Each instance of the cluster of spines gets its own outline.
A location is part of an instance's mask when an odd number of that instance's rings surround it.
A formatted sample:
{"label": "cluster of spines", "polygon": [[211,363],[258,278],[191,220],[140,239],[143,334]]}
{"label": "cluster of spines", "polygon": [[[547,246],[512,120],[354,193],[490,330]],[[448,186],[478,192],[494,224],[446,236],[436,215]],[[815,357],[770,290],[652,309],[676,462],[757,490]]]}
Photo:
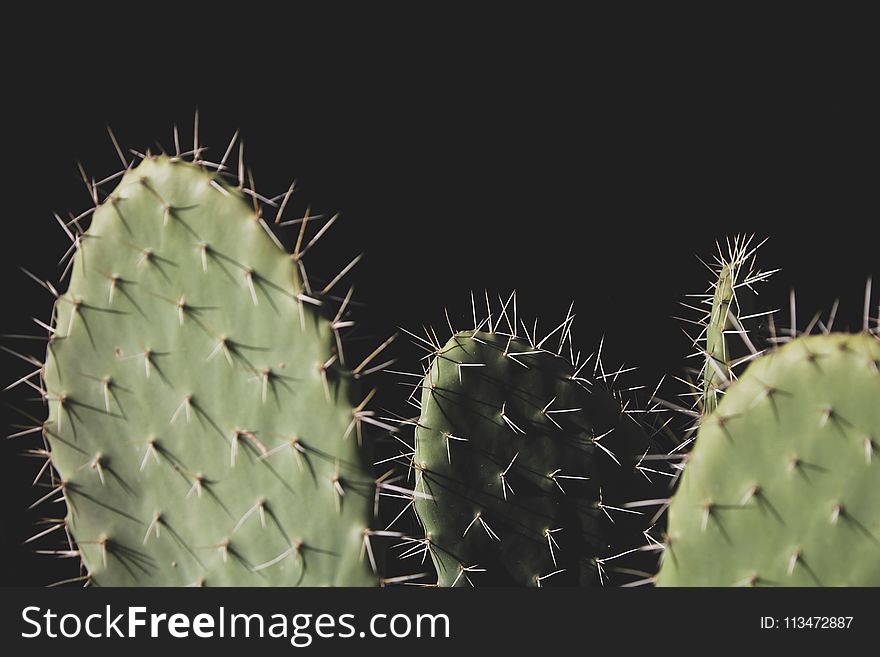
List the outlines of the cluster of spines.
{"label": "cluster of spines", "polygon": [[689,444],[702,419],[709,415],[717,405],[726,388],[749,362],[762,354],[766,346],[761,323],[772,316],[775,310],[757,310],[754,305],[758,295],[757,287],[767,281],[778,269],[764,271],[757,266],[757,253],[768,239],[755,243],[755,236],[740,235],[716,245],[717,252],[711,262],[700,261],[712,275],[706,292],[688,295],[688,301],[680,304],[686,309],[694,313],[694,317],[676,317],[687,325],[685,332],[694,349],[688,358],[700,361],[699,367],[687,369],[687,379],[675,377],[688,388],[681,396],[687,401],[680,406],[660,401],[668,407],[681,411],[692,419],[690,428],[685,432],[684,443]]}

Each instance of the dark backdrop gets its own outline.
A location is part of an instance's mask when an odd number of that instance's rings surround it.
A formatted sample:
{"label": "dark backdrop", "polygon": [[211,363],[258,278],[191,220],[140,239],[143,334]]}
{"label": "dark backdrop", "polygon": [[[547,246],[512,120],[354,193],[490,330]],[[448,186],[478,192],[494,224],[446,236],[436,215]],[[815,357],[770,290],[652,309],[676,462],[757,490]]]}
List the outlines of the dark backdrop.
{"label": "dark backdrop", "polygon": [[[84,210],[90,202],[76,170],[77,161],[98,178],[119,166],[104,125],[111,124],[123,145],[141,150],[170,142],[173,122],[189,142],[194,108],[202,113],[202,141],[221,153],[234,129],[241,129],[258,187],[267,195],[281,192],[297,178],[301,211],[307,201],[315,212],[340,211],[343,219],[312,259],[312,269],[330,274],[361,250],[367,254],[355,278],[367,330],[378,337],[398,326],[442,325],[444,304],[456,315],[469,315],[468,290],[520,291],[520,311],[558,322],[573,298],[580,343],[587,349],[607,333],[607,358],[640,366],[644,380],[682,372],[689,345],[675,316],[684,293],[704,290],[708,275],[694,255],[710,256],[716,239],[744,231],[772,238],[762,251],[764,266],[784,268],[764,293],[769,305],[786,304],[788,287],[796,287],[803,317],[841,297],[844,320],[859,323],[865,278],[873,273],[879,286],[876,167],[878,106],[871,94],[875,80],[853,42],[841,49],[815,37],[758,52],[737,37],[717,43],[708,34],[691,48],[674,39],[641,42],[620,25],[609,43],[596,46],[594,28],[582,35],[548,31],[532,38],[487,25],[480,31],[435,36],[364,33],[354,43],[331,32],[314,39],[300,26],[286,40],[270,37],[213,48],[194,25],[189,36],[158,30],[145,40],[128,39],[124,29],[111,40],[87,30],[35,43],[42,56],[23,64],[24,52],[4,47],[6,97],[3,109],[4,209],[0,269],[4,289],[0,333],[37,332],[30,317],[47,318],[52,299],[18,271],[19,265],[51,278],[67,241],[52,219],[52,211]],[[25,509],[38,495],[29,486],[38,465],[18,456],[25,443],[0,442],[2,584],[43,584],[70,573],[70,565],[33,555],[21,544],[39,516]],[[22,362],[2,356],[2,380],[12,382],[27,371]],[[416,353],[399,347],[403,367],[415,368]],[[20,405],[26,393],[4,393],[5,404]],[[4,404],[4,429],[19,420]]]}

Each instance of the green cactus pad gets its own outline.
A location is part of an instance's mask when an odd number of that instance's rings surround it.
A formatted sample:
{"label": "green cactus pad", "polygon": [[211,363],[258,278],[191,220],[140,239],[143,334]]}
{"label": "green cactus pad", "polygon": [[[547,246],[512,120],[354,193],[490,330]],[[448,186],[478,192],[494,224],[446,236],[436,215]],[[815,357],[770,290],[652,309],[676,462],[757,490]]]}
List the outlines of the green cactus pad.
{"label": "green cactus pad", "polygon": [[376,585],[377,579],[363,553],[372,516],[374,489],[368,448],[359,449],[353,381],[339,365],[333,328],[300,275],[297,262],[274,241],[249,198],[202,167],[173,157],[149,157],[124,174],[118,186],[96,210],[74,259],[69,289],[58,299],[45,375],[49,414],[45,430],[68,510],[66,523],[94,585]]}
{"label": "green cactus pad", "polygon": [[431,497],[414,500],[441,586],[494,585],[591,585],[606,581],[611,565],[602,560],[643,544],[644,517],[623,508],[620,500],[638,496],[639,485],[626,487],[640,477],[635,468],[638,459],[648,448],[648,440],[640,427],[622,412],[621,405],[598,380],[588,379],[589,369],[528,340],[493,331],[457,331],[434,358],[422,385],[421,414],[415,433],[416,490]]}
{"label": "green cactus pad", "polygon": [[687,586],[765,585],[778,586],[880,586],[880,456],[876,455],[880,434],[880,341],[866,333],[857,335],[835,334],[801,337],[755,361],[728,390],[716,411],[705,421],[669,510],[668,541],[658,579],[658,585]]}
{"label": "green cactus pad", "polygon": [[714,411],[724,390],[736,378],[738,371],[764,346],[758,335],[761,322],[748,320],[761,318],[764,314],[755,312],[756,285],[766,281],[775,271],[764,272],[756,269],[756,253],[766,240],[752,246],[753,237],[736,236],[732,243],[728,240],[726,253],[720,246],[714,264],[715,277],[710,286],[710,294],[705,297],[705,301],[711,304],[711,310],[697,322],[703,330],[694,342],[704,363],[699,372],[702,415],[707,415]]}
{"label": "green cactus pad", "polygon": [[731,309],[735,271],[730,264],[725,264],[721,268],[714,292],[711,312],[705,328],[706,353],[705,360],[701,374],[703,389],[703,412],[708,415],[718,406],[718,389],[726,385],[731,379],[731,368],[725,331],[733,328]]}

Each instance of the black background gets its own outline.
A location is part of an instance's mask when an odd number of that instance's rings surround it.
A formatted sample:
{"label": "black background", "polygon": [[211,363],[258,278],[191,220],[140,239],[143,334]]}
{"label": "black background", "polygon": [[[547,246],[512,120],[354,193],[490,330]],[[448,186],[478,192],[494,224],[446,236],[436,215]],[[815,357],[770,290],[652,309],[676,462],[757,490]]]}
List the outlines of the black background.
{"label": "black background", "polygon": [[[343,213],[330,238],[315,250],[310,269],[330,275],[360,251],[367,253],[355,277],[366,330],[379,337],[398,327],[442,326],[444,304],[454,317],[469,317],[469,290],[518,291],[520,312],[541,317],[544,328],[557,324],[574,298],[578,341],[588,350],[605,334],[608,359],[638,365],[644,381],[682,372],[690,346],[675,318],[685,293],[704,291],[708,275],[694,255],[711,256],[715,240],[744,231],[771,238],[763,250],[763,266],[784,268],[763,293],[770,307],[787,306],[789,287],[796,287],[802,322],[840,297],[843,322],[859,326],[865,280],[878,269],[876,76],[856,36],[838,42],[791,19],[721,36],[709,20],[697,31],[680,25],[663,31],[646,16],[582,23],[560,15],[544,23],[524,14],[515,26],[507,17],[394,16],[374,26],[346,13],[320,28],[303,18],[274,31],[271,18],[258,24],[231,15],[214,27],[205,16],[185,21],[167,13],[140,36],[128,18],[106,28],[89,18],[74,26],[58,18],[59,35],[43,33],[25,48],[4,45],[6,93],[3,105],[4,210],[0,270],[4,293],[0,333],[38,332],[30,317],[48,318],[52,299],[17,270],[21,265],[44,277],[58,277],[56,263],[68,245],[51,212],[81,211],[90,205],[75,162],[99,179],[120,165],[104,129],[110,123],[124,147],[155,150],[154,137],[170,148],[174,122],[188,143],[195,107],[202,113],[202,140],[218,158],[234,129],[241,129],[258,188],[271,196],[298,179],[298,210]],[[0,442],[2,585],[41,585],[71,573],[71,565],[32,555],[22,544],[39,516],[25,509],[39,495],[28,486],[38,464],[18,456],[24,442]],[[27,372],[23,364],[3,356],[3,381],[12,381]],[[401,367],[415,369],[417,353],[400,346]],[[3,394],[6,404],[21,405],[24,391]],[[4,428],[19,420],[4,406]],[[7,30],[25,25],[10,19]]]}

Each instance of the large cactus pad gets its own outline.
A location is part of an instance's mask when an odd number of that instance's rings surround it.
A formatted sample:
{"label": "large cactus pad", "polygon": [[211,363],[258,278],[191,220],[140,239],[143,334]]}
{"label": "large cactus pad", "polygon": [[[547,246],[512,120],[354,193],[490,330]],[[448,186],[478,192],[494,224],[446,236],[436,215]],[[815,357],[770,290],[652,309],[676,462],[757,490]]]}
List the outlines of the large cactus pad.
{"label": "large cactus pad", "polygon": [[754,362],[727,393],[715,412],[705,421],[669,511],[668,542],[657,584],[684,586],[707,585],[843,586],[880,585],[880,465],[876,451],[880,437],[880,341],[867,333],[855,335],[836,334],[801,337]]}
{"label": "large cactus pad", "polygon": [[45,431],[68,509],[67,524],[94,585],[372,585],[377,581],[362,553],[372,515],[373,488],[368,451],[359,450],[353,424],[357,421],[351,379],[339,365],[331,322],[323,317],[318,294],[310,295],[294,259],[273,240],[256,210],[243,194],[197,164],[165,156],[149,157],[124,175],[115,191],[96,210],[75,257],[69,289],[57,301],[45,377],[50,412]]}

